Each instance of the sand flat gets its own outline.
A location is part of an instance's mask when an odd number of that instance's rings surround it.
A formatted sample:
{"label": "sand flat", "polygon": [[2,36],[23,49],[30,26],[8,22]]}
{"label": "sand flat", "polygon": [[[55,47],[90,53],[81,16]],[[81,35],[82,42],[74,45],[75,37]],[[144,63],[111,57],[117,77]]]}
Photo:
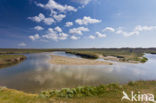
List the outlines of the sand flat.
{"label": "sand flat", "polygon": [[66,65],[112,65],[112,63],[104,61],[100,61],[88,59],[78,58],[74,58],[61,56],[51,55],[52,59],[49,61],[53,64]]}

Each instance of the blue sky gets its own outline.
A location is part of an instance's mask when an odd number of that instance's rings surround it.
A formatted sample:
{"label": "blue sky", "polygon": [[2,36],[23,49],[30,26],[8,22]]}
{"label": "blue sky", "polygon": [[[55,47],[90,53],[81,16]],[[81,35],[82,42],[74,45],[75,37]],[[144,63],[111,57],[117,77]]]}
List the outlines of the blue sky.
{"label": "blue sky", "polygon": [[156,47],[156,11],[156,0],[0,0],[0,48],[93,48],[106,48],[117,47],[115,48],[124,47]]}

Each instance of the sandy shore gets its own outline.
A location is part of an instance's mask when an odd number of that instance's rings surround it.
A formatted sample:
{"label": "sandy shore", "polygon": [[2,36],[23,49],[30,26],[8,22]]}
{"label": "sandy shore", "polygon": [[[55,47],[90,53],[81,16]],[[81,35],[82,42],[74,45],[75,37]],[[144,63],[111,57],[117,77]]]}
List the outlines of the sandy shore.
{"label": "sandy shore", "polygon": [[92,60],[88,59],[78,58],[73,58],[61,56],[51,55],[52,59],[49,61],[53,64],[68,65],[110,65],[113,64],[108,62],[102,61]]}

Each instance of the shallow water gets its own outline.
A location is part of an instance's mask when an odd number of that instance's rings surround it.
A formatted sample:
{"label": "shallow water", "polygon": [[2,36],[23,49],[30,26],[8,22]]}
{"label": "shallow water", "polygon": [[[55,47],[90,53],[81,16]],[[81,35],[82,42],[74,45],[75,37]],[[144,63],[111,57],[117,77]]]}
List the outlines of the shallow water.
{"label": "shallow water", "polygon": [[49,61],[51,59],[50,55],[52,54],[56,55],[72,57],[77,58],[77,56],[70,54],[66,54],[63,52],[56,52],[54,53],[42,53],[30,54],[26,54],[27,58],[25,61],[20,64],[10,67],[2,69],[0,69],[0,85],[3,86],[28,92],[39,92],[42,90],[70,87],[75,87],[83,85],[96,85],[110,83],[127,83],[128,81],[145,80],[156,80],[156,55],[148,54],[144,55],[149,59],[145,64],[139,63],[141,64],[120,63],[114,63],[114,65],[96,66],[72,66],[54,65],[50,64]]}

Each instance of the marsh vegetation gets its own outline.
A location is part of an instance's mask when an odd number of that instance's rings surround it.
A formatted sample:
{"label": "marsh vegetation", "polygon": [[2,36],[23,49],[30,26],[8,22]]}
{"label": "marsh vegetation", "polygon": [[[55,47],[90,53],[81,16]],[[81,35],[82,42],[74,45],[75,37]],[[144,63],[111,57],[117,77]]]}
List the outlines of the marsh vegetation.
{"label": "marsh vegetation", "polygon": [[144,48],[121,48],[117,49],[117,48],[104,49],[100,48],[102,49],[74,49],[66,50],[66,53],[68,53],[80,56],[84,58],[95,59],[99,58],[99,57],[109,60],[108,56],[109,57],[116,57],[112,60],[124,62],[132,62],[136,63],[139,62],[143,63],[147,61],[148,59],[145,57],[144,56],[145,53],[152,53],[152,54],[156,52],[156,49],[154,48],[142,49]]}
{"label": "marsh vegetation", "polygon": [[[156,95],[156,90],[155,85],[156,87],[156,81],[140,81],[136,82],[130,82],[127,84],[121,85],[117,84],[113,84],[96,86],[89,86],[73,88],[65,88],[58,90],[54,90],[44,91],[38,94],[30,94],[15,90],[9,89],[2,87],[0,89],[0,103],[52,103],[89,103],[87,102],[92,103],[121,103],[121,99],[123,95],[122,92],[123,91],[124,91],[130,95],[131,91],[134,91],[135,93],[139,93],[137,92],[140,91],[140,93],[145,93],[143,94],[150,93]],[[130,103],[130,101],[124,100],[122,101],[125,103]]]}
{"label": "marsh vegetation", "polygon": [[27,58],[23,55],[8,55],[4,54],[6,55],[0,55],[0,68],[2,68],[10,66],[17,64],[21,62],[25,59]]}

